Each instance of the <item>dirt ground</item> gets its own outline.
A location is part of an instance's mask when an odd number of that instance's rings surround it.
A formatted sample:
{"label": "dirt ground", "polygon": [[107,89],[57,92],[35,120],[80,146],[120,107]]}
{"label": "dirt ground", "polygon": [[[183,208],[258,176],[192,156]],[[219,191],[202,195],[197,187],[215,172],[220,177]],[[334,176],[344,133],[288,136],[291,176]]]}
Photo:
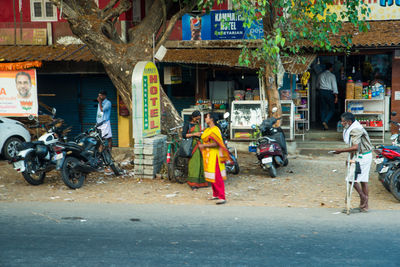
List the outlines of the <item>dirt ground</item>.
{"label": "dirt ground", "polygon": [[[254,154],[246,153],[239,153],[239,161],[241,172],[237,175],[230,175],[226,183],[227,205],[240,206],[256,206],[322,208],[344,208],[345,184],[344,180],[345,172],[345,155],[328,156],[324,157],[300,156],[291,158],[288,166],[278,170],[278,177],[272,178],[257,165]],[[180,205],[185,204],[198,205],[213,204],[207,200],[211,193],[211,188],[203,188],[194,193],[186,184],[180,184],[159,178],[154,180],[142,179],[133,176],[131,166],[125,164],[126,174],[119,177],[102,173],[91,174],[80,189],[72,190],[65,186],[58,172],[54,171],[48,173],[44,184],[37,186],[29,185],[23,178],[21,174],[15,172],[12,167],[5,161],[0,161],[0,202],[46,202],[50,201],[61,202],[124,203],[159,203]],[[384,188],[377,178],[374,164],[372,165],[370,179],[370,209],[384,209],[395,210],[400,209],[400,203],[388,192]],[[356,193],[353,198],[353,207],[358,206],[359,199]]]}

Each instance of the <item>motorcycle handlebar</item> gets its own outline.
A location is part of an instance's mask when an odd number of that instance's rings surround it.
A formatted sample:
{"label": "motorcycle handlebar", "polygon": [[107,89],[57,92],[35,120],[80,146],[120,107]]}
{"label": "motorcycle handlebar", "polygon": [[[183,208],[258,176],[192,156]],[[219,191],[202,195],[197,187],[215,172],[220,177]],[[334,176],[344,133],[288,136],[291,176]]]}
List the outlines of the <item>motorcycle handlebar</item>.
{"label": "motorcycle handlebar", "polygon": [[389,123],[391,123],[397,126],[400,126],[400,123],[398,122],[394,122],[396,121],[389,120]]}

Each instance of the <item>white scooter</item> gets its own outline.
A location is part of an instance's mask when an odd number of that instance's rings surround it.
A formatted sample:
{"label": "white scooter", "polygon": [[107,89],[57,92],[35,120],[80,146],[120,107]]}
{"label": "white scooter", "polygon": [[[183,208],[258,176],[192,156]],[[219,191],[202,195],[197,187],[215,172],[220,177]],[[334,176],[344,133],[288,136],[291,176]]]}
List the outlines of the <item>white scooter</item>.
{"label": "white scooter", "polygon": [[[16,157],[9,163],[13,163],[14,169],[22,174],[25,180],[32,185],[39,185],[43,183],[46,173],[56,168],[57,159],[58,160],[64,156],[61,152],[62,147],[56,146],[62,133],[56,125],[60,120],[55,120],[49,124],[46,133],[39,137],[38,141],[28,142],[22,143],[20,150]],[[39,126],[39,121],[31,115],[28,118],[37,122],[36,128]],[[52,113],[54,119],[56,111],[53,107]]]}

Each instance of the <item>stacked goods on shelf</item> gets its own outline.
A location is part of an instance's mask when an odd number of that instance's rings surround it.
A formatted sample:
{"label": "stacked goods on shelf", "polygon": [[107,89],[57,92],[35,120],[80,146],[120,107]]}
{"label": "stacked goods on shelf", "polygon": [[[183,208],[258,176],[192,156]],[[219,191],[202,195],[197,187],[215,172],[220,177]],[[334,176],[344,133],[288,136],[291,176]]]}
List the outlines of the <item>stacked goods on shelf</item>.
{"label": "stacked goods on shelf", "polygon": [[356,117],[356,121],[357,119],[360,123],[362,125],[365,127],[383,127],[383,121],[377,116],[371,116],[365,117],[366,116],[362,117]]}
{"label": "stacked goods on shelf", "polygon": [[254,89],[253,92],[253,100],[260,100],[260,93],[259,89]]}
{"label": "stacked goods on shelf", "polygon": [[243,90],[234,90],[234,99],[237,100],[244,100],[245,96],[245,91]]}
{"label": "stacked goods on shelf", "polygon": [[235,132],[234,137],[236,139],[250,139],[251,137],[251,133],[247,132]]}
{"label": "stacked goods on shelf", "polygon": [[355,114],[363,114],[364,112],[364,106],[362,102],[349,102],[347,107],[347,111],[352,113]]}
{"label": "stacked goods on shelf", "polygon": [[354,87],[355,85],[352,79],[351,78],[350,76],[349,79],[347,83],[346,84],[346,99],[354,99]]}

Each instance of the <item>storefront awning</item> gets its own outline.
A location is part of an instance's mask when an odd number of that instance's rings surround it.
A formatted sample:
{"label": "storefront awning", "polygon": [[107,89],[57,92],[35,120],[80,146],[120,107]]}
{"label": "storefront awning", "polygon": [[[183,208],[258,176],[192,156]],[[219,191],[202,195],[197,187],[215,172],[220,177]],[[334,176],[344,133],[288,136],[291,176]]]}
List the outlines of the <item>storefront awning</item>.
{"label": "storefront awning", "polygon": [[299,58],[292,56],[286,57],[282,57],[282,64],[286,72],[293,74],[302,74],[307,71],[309,67],[316,58],[316,54],[306,54],[301,56],[303,61],[299,62]]}
{"label": "storefront awning", "polygon": [[[238,61],[241,50],[239,49],[195,49],[167,49],[166,54],[162,60],[162,62],[169,63],[199,64],[212,65],[234,67],[244,67],[239,65]],[[257,66],[253,66],[250,68],[257,68]]]}
{"label": "storefront awning", "polygon": [[90,51],[86,45],[71,45],[63,46],[65,45],[45,46],[21,46],[8,45],[4,46],[0,46],[0,62],[8,62],[31,61],[35,60],[44,61],[96,61],[96,59]]}
{"label": "storefront awning", "polygon": [[[161,62],[168,63],[200,64],[233,67],[244,67],[239,64],[239,57],[242,49],[167,49],[166,55],[164,57]],[[291,56],[282,58],[282,63],[285,69],[285,71],[294,74],[301,74],[305,72],[313,61],[315,60],[316,56],[315,54],[306,54],[302,56],[306,61],[303,63],[299,62],[297,57]],[[260,67],[260,63],[255,63],[247,68],[256,69]]]}

